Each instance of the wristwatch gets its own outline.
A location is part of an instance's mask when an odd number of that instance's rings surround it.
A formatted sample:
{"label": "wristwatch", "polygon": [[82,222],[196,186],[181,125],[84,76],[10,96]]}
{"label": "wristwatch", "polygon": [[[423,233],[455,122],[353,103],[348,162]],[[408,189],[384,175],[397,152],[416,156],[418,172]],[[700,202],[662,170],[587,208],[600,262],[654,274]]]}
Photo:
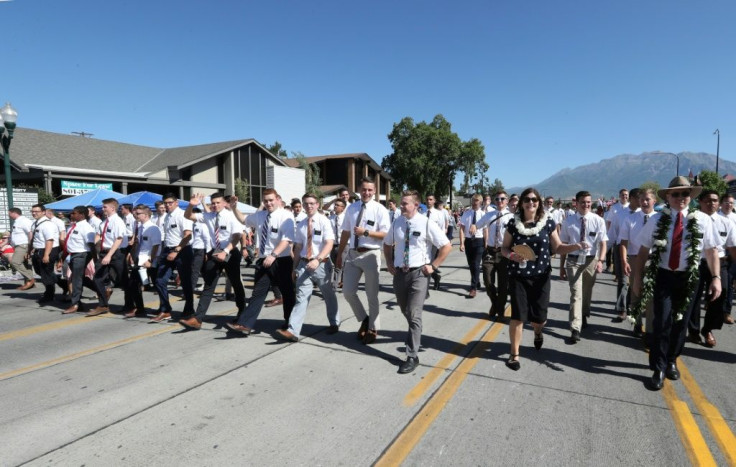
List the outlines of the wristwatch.
{"label": "wristwatch", "polygon": [[369,238],[369,231],[367,230],[365,230],[363,234],[363,236],[367,238],[368,236]]}

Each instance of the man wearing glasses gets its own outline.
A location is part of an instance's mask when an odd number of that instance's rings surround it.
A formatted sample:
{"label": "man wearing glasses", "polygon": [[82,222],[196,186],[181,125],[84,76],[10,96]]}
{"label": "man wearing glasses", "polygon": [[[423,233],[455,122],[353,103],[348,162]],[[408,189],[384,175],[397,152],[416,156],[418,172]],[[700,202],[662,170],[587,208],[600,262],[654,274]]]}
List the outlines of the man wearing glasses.
{"label": "man wearing glasses", "polygon": [[167,213],[164,217],[164,246],[159,259],[155,286],[160,298],[159,314],[151,320],[157,323],[170,318],[172,309],[169,299],[168,282],[175,268],[178,272],[185,301],[183,316],[190,316],[194,314],[193,299],[193,290],[191,282],[191,267],[193,255],[190,243],[193,226],[192,221],[184,217],[184,211],[178,207],[177,197],[172,193],[167,193],[163,198]]}
{"label": "man wearing glasses", "polygon": [[591,297],[597,274],[602,271],[605,260],[607,239],[606,226],[602,218],[591,211],[592,199],[590,192],[581,191],[576,194],[577,213],[565,219],[560,232],[560,239],[563,244],[581,244],[584,248],[567,254],[561,254],[560,263],[560,278],[568,280],[571,293],[569,319],[571,334],[571,340],[573,344],[579,341],[581,329],[587,327],[587,319],[590,315]]}
{"label": "man wearing glasses", "polygon": [[142,287],[147,279],[147,269],[152,267],[161,245],[161,234],[159,228],[151,221],[151,209],[147,206],[139,203],[132,212],[136,219],[137,228],[135,222],[132,226],[133,232],[138,232],[129,252],[128,261],[132,268],[132,273],[130,279],[130,286],[126,292],[130,296],[129,300],[135,307],[128,309],[125,314],[125,318],[140,317],[145,317],[146,313],[142,295]]}
{"label": "man wearing glasses", "polygon": [[[721,240],[710,216],[698,211],[688,214],[688,207],[691,197],[700,193],[702,187],[692,186],[687,178],[678,176],[671,181],[668,188],[657,191],[659,196],[667,200],[670,210],[663,211],[657,222],[649,222],[643,229],[639,237],[641,245],[636,263],[637,279],[644,276],[644,265],[655,242],[665,242],[659,254],[659,259],[655,273],[653,294],[654,328],[653,343],[649,356],[650,369],[654,372],[651,379],[650,387],[655,390],[662,389],[665,376],[672,381],[681,377],[675,361],[684,347],[689,316],[684,305],[688,298],[688,287],[691,277],[688,264],[693,258],[688,257],[694,253],[700,258],[702,252],[712,279],[707,286],[710,301],[717,299],[721,293],[720,264],[717,247]],[[642,284],[641,279],[633,284],[633,293],[639,297]],[[696,245],[689,244],[693,236],[700,237]],[[656,238],[667,224],[668,225],[663,238]],[[699,268],[695,268],[695,274],[699,275]]]}
{"label": "man wearing glasses", "polygon": [[488,227],[485,250],[482,265],[484,284],[488,295],[491,301],[491,306],[489,310],[489,318],[493,319],[496,315],[500,321],[504,316],[508,292],[508,259],[500,255],[507,224],[513,217],[507,208],[508,196],[505,191],[500,191],[495,194],[494,200],[498,209],[487,213],[471,228],[471,233],[475,233],[475,229],[482,229]]}

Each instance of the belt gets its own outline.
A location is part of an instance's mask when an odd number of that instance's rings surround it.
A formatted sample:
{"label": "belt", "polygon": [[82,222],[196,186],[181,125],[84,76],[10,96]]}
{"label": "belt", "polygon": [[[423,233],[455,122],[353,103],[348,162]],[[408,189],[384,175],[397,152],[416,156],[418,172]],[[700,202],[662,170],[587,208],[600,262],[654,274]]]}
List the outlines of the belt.
{"label": "belt", "polygon": [[[317,257],[309,258],[305,258],[304,257],[300,258],[301,263],[302,262],[310,262],[315,259],[319,259]],[[327,262],[329,258],[325,258],[318,262],[322,263],[326,263]]]}
{"label": "belt", "polygon": [[493,251],[493,252],[497,251],[501,249],[501,247],[496,247],[488,246],[487,249]]}
{"label": "belt", "polygon": [[403,267],[396,267],[397,272],[398,271],[407,272],[413,272],[422,268],[424,267],[422,266],[418,266],[420,267],[411,267],[409,268],[405,271]]}
{"label": "belt", "polygon": [[69,252],[69,255],[80,255],[84,254],[85,255],[91,252]]}
{"label": "belt", "polygon": [[[577,259],[581,256],[579,255],[567,255],[567,257]],[[596,256],[594,255],[586,255],[585,258],[588,259],[593,258]]]}
{"label": "belt", "polygon": [[363,247],[360,247],[352,249],[356,251],[359,253],[364,253],[370,251],[374,251],[378,249],[376,249]]}

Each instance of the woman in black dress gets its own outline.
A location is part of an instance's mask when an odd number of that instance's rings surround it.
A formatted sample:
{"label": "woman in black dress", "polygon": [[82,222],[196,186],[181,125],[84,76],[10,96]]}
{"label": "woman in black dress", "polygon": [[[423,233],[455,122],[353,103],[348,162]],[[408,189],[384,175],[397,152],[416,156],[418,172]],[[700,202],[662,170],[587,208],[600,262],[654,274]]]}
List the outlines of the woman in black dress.
{"label": "woman in black dress", "polygon": [[[540,194],[533,188],[527,188],[520,194],[520,204],[513,219],[509,221],[502,246],[502,255],[509,259],[509,287],[511,295],[511,315],[510,330],[511,354],[505,365],[514,370],[520,369],[519,350],[524,322],[530,321],[535,332],[534,345],[537,350],[541,349],[543,342],[542,332],[547,319],[547,311],[550,293],[551,255],[557,252],[563,254],[574,251],[580,246],[561,244],[554,220],[545,212]],[[512,250],[514,245],[526,244],[536,253],[536,260],[524,262],[524,258]]]}

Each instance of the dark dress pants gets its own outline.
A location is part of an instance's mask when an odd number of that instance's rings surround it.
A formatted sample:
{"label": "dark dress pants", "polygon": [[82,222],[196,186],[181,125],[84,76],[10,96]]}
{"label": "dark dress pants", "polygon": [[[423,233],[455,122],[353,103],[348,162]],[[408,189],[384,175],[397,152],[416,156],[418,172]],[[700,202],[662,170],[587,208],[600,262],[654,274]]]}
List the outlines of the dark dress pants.
{"label": "dark dress pants", "polygon": [[115,281],[110,277],[113,276],[117,281],[116,285],[124,290],[128,289],[128,271],[124,263],[125,258],[122,251],[118,248],[112,256],[109,265],[103,265],[101,261],[107,255],[108,251],[101,251],[98,259],[95,265],[95,273],[94,278],[95,288],[100,302],[100,306],[109,307],[106,291],[107,284]]}
{"label": "dark dress pants", "polygon": [[704,299],[706,306],[706,311],[702,329],[704,334],[714,329],[721,329],[724,321],[724,302],[727,296],[728,268],[727,262],[722,258],[720,264],[720,279],[722,290],[721,294],[716,300],[710,301],[707,293],[712,277],[706,261],[702,260],[699,269],[699,280],[695,295],[692,300],[689,307],[690,317],[688,323],[688,329],[690,334],[698,334],[701,330],[700,322],[701,314],[701,304]]}
{"label": "dark dress pants", "polygon": [[32,264],[34,269],[41,277],[41,281],[45,288],[43,296],[44,299],[53,299],[54,295],[55,287],[57,280],[56,275],[54,271],[55,265],[58,260],[59,254],[59,247],[55,247],[50,250],[48,263],[43,263],[44,249],[35,249],[32,258]]}
{"label": "dark dress pants", "polygon": [[492,306],[492,313],[500,315],[503,315],[505,310],[509,288],[508,260],[501,255],[500,249],[488,248],[485,252],[483,262],[483,277],[487,295],[489,296]]}
{"label": "dark dress pants", "polygon": [[216,260],[210,255],[204,265],[203,275],[204,285],[196,311],[196,317],[199,322],[203,321],[211,302],[217,283],[223,269],[232,286],[239,315],[245,308],[245,293],[240,272],[240,264],[242,260],[242,254],[239,249],[235,248],[230,252],[230,256],[227,262],[221,262]]}
{"label": "dark dress pants", "polygon": [[269,268],[262,267],[262,260],[257,261],[254,279],[254,289],[250,300],[245,310],[238,319],[238,324],[251,328],[253,328],[265,301],[267,295],[272,283],[278,285],[283,297],[283,307],[284,319],[288,323],[291,312],[295,304],[295,288],[292,275],[293,267],[293,259],[289,256],[276,258]]}
{"label": "dark dress pants", "polygon": [[481,265],[484,249],[484,238],[466,238],[464,242],[465,253],[471,276],[471,280],[470,289],[480,289],[480,277]]}
{"label": "dark dress pants", "polygon": [[139,269],[145,270],[146,268],[133,267],[135,268],[131,268],[129,282],[129,286],[126,290],[126,302],[130,301],[130,307],[128,310],[135,308],[137,313],[143,313],[145,309],[142,292],[143,282],[140,276]]}
{"label": "dark dress pants", "polygon": [[71,296],[71,306],[79,305],[82,295],[82,288],[85,286],[93,291],[98,292],[95,284],[90,278],[86,277],[85,273],[87,265],[92,258],[92,252],[81,252],[79,253],[70,253],[69,268],[71,272],[71,283],[72,287]]}
{"label": "dark dress pants", "polygon": [[171,313],[172,309],[169,300],[168,283],[172,275],[174,268],[178,271],[185,303],[183,311],[183,316],[190,316],[194,314],[193,299],[193,290],[191,284],[192,250],[190,246],[186,246],[178,254],[173,261],[168,261],[167,257],[174,248],[164,248],[159,259],[160,263],[158,267],[155,286],[160,299],[159,312]]}
{"label": "dark dress pants", "polygon": [[198,281],[203,272],[203,269],[207,255],[205,249],[192,249],[192,255],[191,278],[192,290],[196,289]]}
{"label": "dark dress pants", "polygon": [[691,307],[686,307],[681,320],[677,321],[674,309],[682,304],[686,298],[687,290],[687,272],[674,272],[660,267],[657,273],[653,296],[653,310],[654,314],[653,327],[653,343],[649,356],[650,369],[654,371],[665,371],[668,363],[674,363],[681,352],[684,346]]}

